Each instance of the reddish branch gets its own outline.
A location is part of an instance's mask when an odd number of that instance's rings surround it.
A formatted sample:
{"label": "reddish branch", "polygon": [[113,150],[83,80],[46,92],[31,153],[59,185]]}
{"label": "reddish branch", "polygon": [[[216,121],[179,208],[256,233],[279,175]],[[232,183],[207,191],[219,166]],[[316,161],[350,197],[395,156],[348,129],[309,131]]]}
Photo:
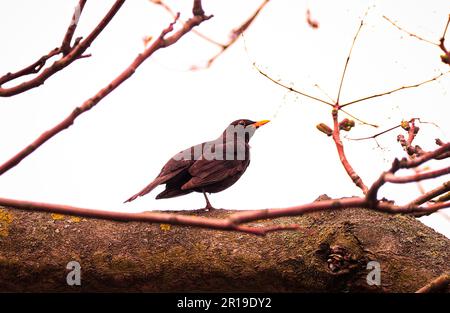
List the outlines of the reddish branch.
{"label": "reddish branch", "polygon": [[315,29],[319,28],[319,22],[316,20],[312,18],[310,10],[311,9],[307,9],[306,14],[306,19],[307,23],[311,28]]}
{"label": "reddish branch", "polygon": [[417,118],[413,118],[409,121],[404,121],[398,126],[400,126],[409,133],[407,139],[401,134],[397,135],[397,140],[400,144],[409,157],[414,158],[421,155],[425,152],[421,147],[417,145],[413,146],[412,143],[416,136],[419,131],[419,127],[415,123]]}
{"label": "reddish branch", "polygon": [[[60,48],[64,56],[68,54],[69,54],[73,47],[71,45],[72,39],[74,35],[76,29],[82,12],[87,1],[88,0],[80,0],[78,6],[76,7],[74,12],[68,29],[65,35]],[[77,38],[75,42],[74,46],[76,46],[81,38]]]}
{"label": "reddish branch", "polygon": [[33,211],[39,211],[111,220],[128,221],[136,221],[189,226],[220,230],[237,231],[257,235],[265,235],[270,232],[285,230],[299,230],[299,225],[280,225],[256,226],[247,223],[287,216],[295,216],[322,210],[352,208],[368,208],[388,213],[396,214],[401,213],[405,214],[422,215],[430,214],[439,210],[450,207],[450,201],[426,205],[410,204],[403,206],[395,205],[393,201],[377,200],[376,196],[378,191],[386,181],[385,176],[389,173],[393,174],[401,168],[412,168],[418,166],[440,154],[450,151],[450,142],[414,160],[395,160],[390,170],[384,173],[380,177],[371,187],[367,196],[326,200],[290,207],[238,212],[222,219],[154,212],[132,213],[97,210],[70,206],[0,198],[0,206]]}
{"label": "reddish branch", "polygon": [[[368,188],[364,183],[361,178],[356,172],[351,165],[346,156],[340,135],[342,123],[343,122],[339,123],[338,118],[339,109],[342,107],[339,102],[346,73],[354,46],[360,32],[363,26],[363,18],[360,23],[359,27],[353,39],[352,44],[347,57],[340,82],[336,99],[332,112],[333,126],[334,124],[332,137],[337,149],[338,155],[343,166],[349,176],[352,180],[354,184],[362,190],[363,194],[367,194]],[[345,130],[350,130],[352,126],[351,127]]]}
{"label": "reddish branch", "polygon": [[[160,0],[149,0],[153,3],[162,7],[163,8],[175,18],[177,14],[174,10],[172,10],[170,6],[169,6],[164,2]],[[196,35],[209,42],[220,47],[224,46],[220,43],[205,35],[199,31],[194,29],[191,31]]]}
{"label": "reddish branch", "polygon": [[[358,186],[368,198],[369,202],[373,204],[376,199],[376,191],[374,195],[374,190],[370,191],[361,178],[352,167],[346,156],[340,134],[341,129],[348,131],[354,126],[354,121],[346,119],[340,122],[338,118],[339,111],[350,114],[342,110],[346,106],[374,98],[379,97],[400,91],[406,89],[417,87],[436,80],[445,74],[442,73],[437,76],[417,84],[405,86],[385,92],[365,97],[342,104],[339,102],[346,73],[354,46],[364,24],[364,18],[363,18],[353,39],[351,47],[346,60],[340,82],[336,99],[334,103],[312,96],[304,92],[297,90],[292,87],[282,83],[282,82],[271,77],[255,66],[259,73],[276,84],[288,90],[322,103],[326,104],[333,107],[332,114],[333,123],[334,127],[332,133],[330,127],[323,123],[319,124],[317,128],[329,136],[331,135],[335,143],[340,160],[345,170],[356,186]],[[407,140],[399,136],[399,141],[406,147],[411,145],[415,132],[419,129],[412,125],[412,132]],[[424,153],[417,145],[417,155]],[[388,131],[384,131],[374,136],[367,138],[373,138]],[[365,122],[363,124],[372,125]],[[390,130],[400,127],[397,126]],[[411,123],[414,124],[414,118]],[[428,173],[429,176],[434,173]],[[383,176],[382,184],[385,178]],[[443,158],[443,155],[438,156]]]}
{"label": "reddish branch", "polygon": [[[434,158],[437,160],[443,160],[441,159],[449,158],[450,156],[450,152],[446,152],[448,153],[444,153]],[[438,137],[435,141],[435,142],[438,146],[442,146],[446,143],[442,142]]]}
{"label": "reddish branch", "polygon": [[444,290],[450,285],[450,273],[444,273],[423,287],[416,291],[416,293],[425,293],[438,292]]}
{"label": "reddish branch", "polygon": [[[238,40],[241,34],[243,34],[250,26],[262,10],[269,2],[271,0],[264,0],[251,16],[242,24],[237,28],[232,31],[230,37],[229,41],[226,43],[221,45],[221,50],[207,61],[206,66],[206,68],[209,68],[218,57],[220,56]],[[198,69],[198,67],[194,67],[193,69]]]}
{"label": "reddish branch", "polygon": [[[446,143],[441,146],[437,149],[433,151],[424,153],[420,157],[413,159],[409,159],[404,158],[401,160],[395,159],[390,169],[382,174],[373,184],[367,193],[366,197],[369,202],[374,204],[377,200],[377,194],[379,190],[386,182],[403,183],[415,181],[420,181],[427,178],[428,173],[436,174],[435,171],[417,174],[407,177],[407,179],[403,178],[396,179],[395,175],[398,170],[403,169],[411,169],[416,168],[422,164],[426,162],[450,151],[450,143]],[[439,169],[440,172],[439,175],[434,177],[442,176],[449,172],[447,168],[447,172]],[[413,203],[409,204],[413,207],[416,205]]]}
{"label": "reddish branch", "polygon": [[417,173],[413,175],[398,177],[391,174],[387,174],[385,177],[385,181],[387,182],[399,184],[397,183],[406,183],[422,181],[428,179],[439,177],[450,173],[450,166],[440,169],[426,172],[418,173]]}
{"label": "reddish branch", "polygon": [[[27,67],[15,73],[8,73],[0,78],[0,97],[8,97],[16,95],[37,87],[43,84],[47,79],[66,67],[76,60],[85,57],[84,52],[105,28],[113,18],[125,2],[125,0],[117,0],[109,11],[89,35],[86,39],[77,38],[71,48],[70,44],[77,25],[78,19],[85,5],[86,1],[80,0],[73,16],[72,21],[64,37],[61,47],[54,49],[34,63]],[[6,83],[27,75],[39,73],[41,73],[33,78],[12,87],[1,87]],[[49,59],[62,53],[63,57],[56,61],[50,66],[42,70]]]}
{"label": "reddish branch", "polygon": [[194,16],[187,21],[180,29],[169,37],[165,36],[173,31],[173,27],[178,19],[177,15],[175,21],[162,31],[160,35],[152,44],[136,57],[134,61],[118,76],[105,87],[92,97],[84,102],[81,106],[77,107],[61,122],[42,134],[35,140],[10,159],[0,166],[0,175],[1,175],[18,164],[25,158],[54,136],[72,125],[77,117],[91,109],[109,94],[135,73],[136,69],[157,50],[170,46],[174,44],[194,27],[213,16],[203,16]]}
{"label": "reddish branch", "polygon": [[344,168],[356,186],[357,186],[362,190],[364,194],[367,194],[368,190],[367,186],[364,183],[359,175],[355,171],[348,160],[346,156],[340,135],[340,124],[338,121],[338,110],[334,109],[332,112],[333,120],[333,125],[334,125],[332,137],[335,143],[340,160]]}
{"label": "reddish branch", "polygon": [[444,29],[443,35],[441,37],[439,41],[439,47],[444,53],[444,55],[441,55],[441,61],[447,64],[450,65],[450,53],[447,49],[445,45],[445,39],[446,35],[450,22],[450,15],[449,13],[448,19],[446,25]]}
{"label": "reddish branch", "polygon": [[450,191],[450,181],[447,181],[440,186],[423,194],[419,197],[412,201],[411,204],[415,205],[419,205],[427,202],[445,193]]}
{"label": "reddish branch", "polygon": [[[192,69],[196,70],[204,68],[209,68],[217,58],[223,54],[226,50],[236,42],[241,34],[249,28],[261,11],[266,5],[270,0],[264,0],[250,17],[245,21],[237,28],[232,31],[230,37],[229,41],[226,43],[221,43],[209,37],[198,31],[194,30],[193,31],[196,35],[209,42],[219,47],[220,47],[220,51],[208,60],[205,67],[199,66],[193,66]],[[169,7],[164,1],[160,0],[149,0],[153,3],[161,6],[173,16],[175,16],[176,12]]]}

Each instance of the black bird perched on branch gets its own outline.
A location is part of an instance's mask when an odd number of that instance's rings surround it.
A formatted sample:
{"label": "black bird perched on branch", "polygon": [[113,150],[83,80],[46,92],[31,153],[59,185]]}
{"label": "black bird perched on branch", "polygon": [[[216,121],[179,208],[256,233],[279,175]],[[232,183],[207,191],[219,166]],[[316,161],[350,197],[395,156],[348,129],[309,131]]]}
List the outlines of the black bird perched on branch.
{"label": "black bird perched on branch", "polygon": [[241,119],[233,122],[226,128],[219,138],[215,140],[203,143],[189,148],[178,153],[174,156],[165,164],[160,173],[154,180],[141,191],[124,202],[129,202],[152,191],[156,187],[162,184],[166,184],[166,189],[156,196],[156,199],[169,198],[187,194],[194,191],[203,193],[206,201],[206,210],[213,208],[209,201],[206,193],[215,193],[224,190],[234,184],[241,176],[244,173],[250,162],[250,151],[249,140],[257,129],[270,121],[264,120],[256,122],[245,119]]}

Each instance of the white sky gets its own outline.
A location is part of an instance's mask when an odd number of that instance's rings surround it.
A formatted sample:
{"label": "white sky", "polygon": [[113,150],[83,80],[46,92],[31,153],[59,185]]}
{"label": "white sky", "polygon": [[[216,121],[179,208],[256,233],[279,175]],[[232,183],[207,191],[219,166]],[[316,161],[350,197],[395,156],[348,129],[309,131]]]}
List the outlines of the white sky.
{"label": "white sky", "polygon": [[[450,1],[320,1],[272,0],[245,35],[208,70],[192,72],[187,70],[193,65],[201,65],[217,51],[216,47],[190,34],[168,49],[162,50],[146,61],[131,78],[89,112],[81,116],[71,128],[56,136],[20,164],[0,178],[0,196],[112,210],[195,209],[205,206],[203,196],[197,193],[166,200],[154,200],[160,189],[125,206],[122,202],[150,182],[173,154],[192,145],[216,138],[231,121],[241,118],[273,120],[252,137],[252,163],[243,176],[231,189],[209,196],[213,206],[230,209],[252,209],[289,206],[309,202],[324,192],[333,197],[360,195],[340,164],[332,140],[316,130],[315,125],[321,122],[331,124],[330,110],[327,106],[289,93],[260,75],[252,66],[253,61],[274,77],[316,96],[326,97],[315,84],[335,98],[345,60],[362,15],[371,7],[353,52],[341,97],[343,102],[426,80],[450,68],[440,62],[440,50],[434,46],[410,37],[399,31],[381,17],[386,15],[410,31],[437,42],[443,31],[450,9]],[[157,36],[172,18],[162,9],[144,0],[128,1],[88,51],[93,57],[77,61],[47,81],[44,86],[14,97],[0,99],[0,162],[5,161],[44,131],[53,126],[122,71],[144,47],[142,38],[149,35]],[[77,1],[31,0],[3,1],[0,5],[0,25],[3,30],[0,63],[0,74],[19,69],[60,44]],[[435,149],[434,137],[449,141],[449,102],[450,74],[437,82],[347,107],[350,112],[385,129],[395,125],[403,119],[417,117],[440,125],[423,124],[416,142],[425,149]],[[380,149],[374,141],[344,142],[351,163],[367,184],[371,184],[395,157],[403,157],[404,153],[396,142],[397,130],[379,138]],[[216,16],[197,29],[224,43],[229,33],[251,14],[261,1],[209,0],[204,2],[204,10]],[[86,36],[110,7],[114,1],[89,1],[83,13],[76,36]],[[383,188],[382,194],[401,203],[419,195],[417,184]],[[442,215],[436,214],[424,220],[450,238],[449,222]],[[190,16],[192,1],[167,1],[184,19]],[[352,138],[371,135],[379,130],[359,125],[347,135]],[[314,31],[304,22],[307,7],[321,27]],[[431,188],[439,185],[437,180],[424,182],[424,187]]]}

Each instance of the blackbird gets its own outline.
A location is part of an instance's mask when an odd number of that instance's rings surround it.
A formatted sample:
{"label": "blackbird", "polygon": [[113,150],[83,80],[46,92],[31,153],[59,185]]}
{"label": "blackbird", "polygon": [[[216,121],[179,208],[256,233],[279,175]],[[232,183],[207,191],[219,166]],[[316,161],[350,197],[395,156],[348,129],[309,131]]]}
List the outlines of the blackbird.
{"label": "blackbird", "polygon": [[246,119],[241,119],[233,122],[228,126],[218,138],[212,141],[202,143],[179,152],[166,163],[157,177],[148,185],[138,193],[137,193],[124,202],[129,202],[152,191],[156,186],[166,183],[165,190],[156,196],[156,199],[169,198],[188,194],[194,191],[203,193],[206,201],[206,205],[205,210],[214,209],[205,193],[215,193],[226,189],[235,183],[245,171],[250,162],[250,151],[249,141],[256,130],[261,126],[269,122],[269,120],[264,120],[256,122]]}

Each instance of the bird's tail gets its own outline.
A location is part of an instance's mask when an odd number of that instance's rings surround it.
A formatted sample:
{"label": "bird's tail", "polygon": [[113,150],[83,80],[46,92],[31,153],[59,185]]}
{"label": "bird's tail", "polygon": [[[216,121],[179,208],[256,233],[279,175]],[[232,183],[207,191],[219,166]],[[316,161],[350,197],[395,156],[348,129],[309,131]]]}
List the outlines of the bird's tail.
{"label": "bird's tail", "polygon": [[131,197],[125,201],[123,202],[125,203],[130,202],[141,196],[143,196],[150,192],[162,182],[158,179],[156,179],[139,192]]}

